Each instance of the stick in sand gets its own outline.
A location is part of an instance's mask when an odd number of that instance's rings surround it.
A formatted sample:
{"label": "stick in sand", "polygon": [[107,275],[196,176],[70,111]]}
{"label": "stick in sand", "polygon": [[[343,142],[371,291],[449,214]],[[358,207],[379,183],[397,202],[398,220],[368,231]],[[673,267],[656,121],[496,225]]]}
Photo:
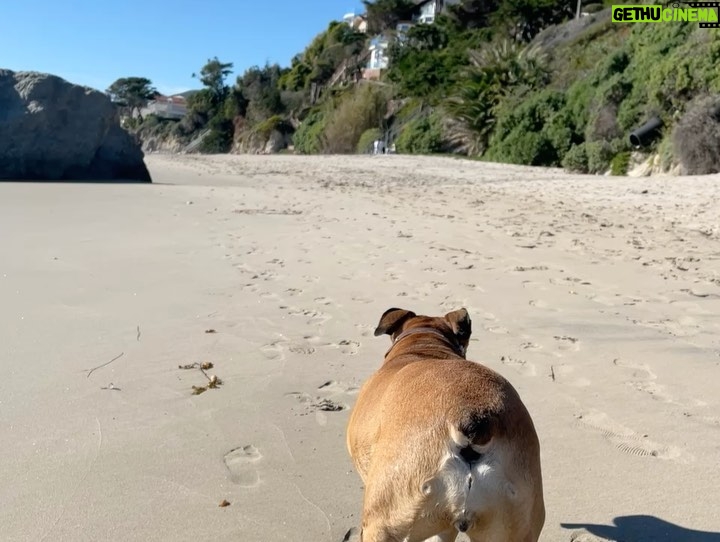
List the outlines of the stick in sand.
{"label": "stick in sand", "polygon": [[96,370],[104,367],[115,361],[124,355],[124,352],[107,362],[94,368],[90,369],[87,375],[87,378]]}

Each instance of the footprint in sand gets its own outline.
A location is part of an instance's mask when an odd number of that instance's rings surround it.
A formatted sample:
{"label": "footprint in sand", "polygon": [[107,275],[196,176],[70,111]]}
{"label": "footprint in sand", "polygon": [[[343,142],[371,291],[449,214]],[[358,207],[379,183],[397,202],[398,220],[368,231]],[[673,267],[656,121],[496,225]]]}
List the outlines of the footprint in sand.
{"label": "footprint in sand", "polygon": [[[344,355],[356,355],[359,351],[361,344],[360,342],[352,340],[341,340],[336,343],[332,343],[324,342],[321,337],[313,335],[308,335],[303,338],[309,344],[311,344],[319,348],[328,348],[339,349]],[[368,332],[373,329],[368,327]],[[360,327],[360,325],[356,325],[356,327]]]}
{"label": "footprint in sand", "polygon": [[304,290],[297,288],[288,288],[284,291],[289,295],[292,296],[296,296],[302,294]]}
{"label": "footprint in sand", "polygon": [[281,299],[280,296],[275,293],[269,292],[261,292],[259,295],[261,298],[269,300],[276,300],[276,301]]}
{"label": "footprint in sand", "polygon": [[[459,309],[461,307],[467,307],[468,305],[466,300],[453,299],[447,296],[440,304],[441,310],[449,312],[455,310]],[[471,308],[469,306],[467,311],[471,312]]]}
{"label": "footprint in sand", "polygon": [[596,537],[590,534],[583,532],[576,532],[571,534],[570,538],[570,542],[604,542],[604,540]]}
{"label": "footprint in sand", "polygon": [[551,307],[546,301],[538,299],[529,300],[528,304],[533,307],[553,312],[558,312],[559,309]]}
{"label": "footprint in sand", "polygon": [[524,376],[536,376],[537,373],[535,365],[524,360],[519,359],[506,356],[501,356],[500,361],[505,365],[515,370],[520,374]]}
{"label": "footprint in sand", "polygon": [[596,411],[575,416],[577,423],[581,426],[599,433],[618,450],[627,454],[642,457],[655,457],[665,459],[678,459],[681,455],[680,450],[654,442],[645,435],[641,435],[625,427],[611,419],[606,413]]}
{"label": "footprint in sand", "polygon": [[551,370],[550,375],[553,380],[554,381],[561,384],[566,384],[578,387],[587,387],[591,385],[591,381],[589,379],[582,377],[572,377],[575,371],[575,367],[565,364],[557,364],[551,366]]}
{"label": "footprint in sand", "polygon": [[570,336],[564,335],[557,335],[553,337],[559,343],[557,347],[561,350],[579,351],[580,349],[579,339]]}
{"label": "footprint in sand", "polygon": [[355,324],[355,327],[360,330],[360,332],[361,336],[366,337],[373,335],[374,331],[375,328],[373,326],[365,324]]}
{"label": "footprint in sand", "polygon": [[665,391],[665,387],[655,382],[657,378],[656,374],[652,372],[648,365],[623,361],[618,359],[613,359],[613,365],[625,371],[629,380],[625,380],[625,384],[639,391],[647,393],[654,399],[668,403],[679,404],[672,396]]}
{"label": "footprint in sand", "polygon": [[307,317],[308,319],[307,324],[322,324],[328,321],[331,317],[330,315],[314,309],[306,309],[295,307],[288,307],[288,314],[292,316],[298,316]]}
{"label": "footprint in sand", "polygon": [[318,390],[321,390],[325,393],[336,394],[357,394],[359,390],[358,386],[337,381],[329,380],[318,387]]}
{"label": "footprint in sand", "polygon": [[314,395],[304,392],[292,392],[284,394],[289,397],[293,397],[301,404],[305,406],[304,411],[297,415],[303,416],[314,414],[316,422],[322,426],[327,425],[328,421],[327,413],[345,411],[349,407],[346,403],[339,400],[350,395],[354,395],[358,393],[359,389],[356,385],[330,380],[318,386],[318,391],[326,396]]}
{"label": "footprint in sand", "polygon": [[284,395],[287,397],[294,397],[299,403],[304,404],[310,404],[317,398],[305,392],[289,392]]}
{"label": "footprint in sand", "polygon": [[304,411],[297,415],[304,416],[315,412],[317,421],[322,425],[327,424],[323,412],[337,412],[345,410],[349,407],[347,404],[325,397],[315,396],[305,392],[290,392],[285,394],[286,397],[294,397],[299,403],[305,407]]}
{"label": "footprint in sand", "polygon": [[360,343],[356,341],[350,340],[340,340],[337,344],[341,352],[346,355],[356,355],[359,351],[360,347]]}
{"label": "footprint in sand", "polygon": [[240,285],[240,288],[244,290],[248,290],[253,293],[256,293],[258,290],[258,286],[252,283],[245,283]]}
{"label": "footprint in sand", "polygon": [[268,359],[272,360],[284,358],[283,352],[283,348],[278,342],[274,342],[263,346],[260,349],[261,353]]}
{"label": "footprint in sand", "polygon": [[491,333],[500,334],[508,334],[509,330],[506,328],[502,326],[496,325],[482,325],[483,329]]}
{"label": "footprint in sand", "polygon": [[258,486],[260,482],[259,474],[255,466],[256,463],[262,459],[262,455],[256,447],[252,445],[246,445],[232,450],[224,456],[224,462],[230,474],[230,480],[241,487],[250,488]]}
{"label": "footprint in sand", "polygon": [[305,355],[310,355],[315,352],[315,348],[309,345],[297,344],[288,347],[288,349],[291,353]]}
{"label": "footprint in sand", "polygon": [[470,290],[482,292],[486,291],[481,287],[475,284],[469,283],[465,284],[463,284],[463,287]]}

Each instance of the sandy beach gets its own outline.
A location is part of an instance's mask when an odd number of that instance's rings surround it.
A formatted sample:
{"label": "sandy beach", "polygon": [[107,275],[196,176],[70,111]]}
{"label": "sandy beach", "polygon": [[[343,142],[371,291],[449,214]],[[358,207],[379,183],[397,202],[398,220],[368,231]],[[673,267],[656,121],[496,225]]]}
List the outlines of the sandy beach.
{"label": "sandy beach", "polygon": [[[0,539],[11,541],[340,541],[359,521],[363,488],[345,449],[345,426],[359,386],[379,366],[390,339],[371,335],[383,310],[395,306],[434,316],[466,306],[474,323],[468,357],[501,372],[518,389],[534,420],[541,443],[547,519],[541,541],[720,542],[720,176],[639,179],[569,175],[559,171],[432,157],[384,156],[150,156],[146,158],[154,185],[0,183],[0,351],[4,370],[0,382]],[[213,374],[221,386],[193,395]],[[207,371],[179,366],[212,362]]]}

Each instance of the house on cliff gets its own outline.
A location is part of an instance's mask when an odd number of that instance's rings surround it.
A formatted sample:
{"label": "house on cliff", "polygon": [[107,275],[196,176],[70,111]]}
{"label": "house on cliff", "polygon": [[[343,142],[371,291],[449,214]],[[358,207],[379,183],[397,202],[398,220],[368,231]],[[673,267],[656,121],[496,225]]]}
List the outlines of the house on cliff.
{"label": "house on cliff", "polygon": [[181,119],[187,114],[187,101],[185,97],[180,95],[166,96],[158,94],[141,111],[143,117],[151,114],[161,118],[172,119]]}
{"label": "house on cliff", "polygon": [[407,31],[415,24],[433,24],[438,16],[450,5],[458,3],[462,0],[415,0],[415,8],[409,21],[399,21],[392,32],[376,35],[371,39],[369,47],[369,58],[366,66],[363,71],[363,79],[379,79],[383,69],[389,68],[389,59],[388,50],[391,43],[398,39],[402,40]]}

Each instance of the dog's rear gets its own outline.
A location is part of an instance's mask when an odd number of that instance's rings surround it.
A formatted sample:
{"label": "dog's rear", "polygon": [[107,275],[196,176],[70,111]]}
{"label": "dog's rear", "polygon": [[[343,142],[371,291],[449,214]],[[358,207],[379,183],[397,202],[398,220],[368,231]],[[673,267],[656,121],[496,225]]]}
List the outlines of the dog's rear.
{"label": "dog's rear", "polygon": [[544,519],[540,470],[533,468],[533,457],[539,454],[538,442],[529,434],[520,435],[506,426],[508,418],[521,417],[521,413],[505,413],[502,417],[479,410],[468,410],[462,416],[458,424],[448,423],[447,449],[442,455],[437,473],[431,478],[437,497],[428,499],[425,508],[445,508],[455,530],[468,533],[470,540],[535,542],[539,536]]}
{"label": "dog's rear", "polygon": [[[443,542],[454,540],[458,532],[466,532],[472,541],[512,542],[536,542],[544,522],[544,510],[538,440],[530,417],[514,388],[498,374],[478,364],[466,361],[463,356],[469,337],[469,324],[455,343],[449,333],[457,332],[448,317],[429,320],[410,313],[390,333],[395,341],[382,367],[363,387],[352,415],[348,431],[348,448],[366,486],[362,542],[421,541],[437,534]],[[434,338],[433,325],[439,331]]]}

